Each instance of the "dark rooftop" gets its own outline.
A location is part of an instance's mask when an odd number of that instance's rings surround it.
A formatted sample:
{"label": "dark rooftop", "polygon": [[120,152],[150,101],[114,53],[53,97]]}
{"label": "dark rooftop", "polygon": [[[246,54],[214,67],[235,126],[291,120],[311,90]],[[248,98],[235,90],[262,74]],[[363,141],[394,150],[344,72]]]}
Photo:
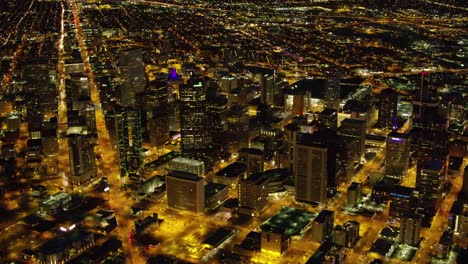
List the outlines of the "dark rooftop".
{"label": "dark rooftop", "polygon": [[243,148],[238,151],[242,154],[245,153],[255,155],[262,155],[265,153],[262,150],[254,148]]}
{"label": "dark rooftop", "polygon": [[224,184],[217,183],[211,182],[210,182],[204,186],[205,192],[205,198],[207,198],[211,197],[222,190],[228,188],[228,186]]}
{"label": "dark rooftop", "polygon": [[360,186],[360,184],[356,182],[354,182],[349,186],[348,190],[357,190]]}
{"label": "dark rooftop", "polygon": [[240,175],[246,171],[247,167],[248,166],[244,163],[239,162],[235,162],[231,164],[230,164],[216,173],[216,176],[220,177],[233,178],[239,177]]}
{"label": "dark rooftop", "polygon": [[251,176],[244,180],[245,182],[249,182],[257,185],[262,184],[268,181],[269,180],[267,176],[263,173],[259,172],[260,173],[255,173],[251,175]]}
{"label": "dark rooftop", "polygon": [[347,118],[345,119],[341,122],[341,124],[342,126],[348,124],[362,124],[366,122],[365,120],[352,118]]}
{"label": "dark rooftop", "polygon": [[217,247],[234,234],[233,230],[228,229],[224,228],[220,228],[213,232],[201,243],[210,245],[214,247]]}
{"label": "dark rooftop", "polygon": [[270,182],[278,182],[282,181],[290,176],[289,170],[284,168],[279,168],[281,169],[273,169],[265,171],[264,173],[268,178]]}
{"label": "dark rooftop", "polygon": [[372,252],[378,253],[379,255],[384,256],[387,254],[394,243],[394,242],[391,241],[386,239],[380,238],[375,241],[370,250]]}
{"label": "dark rooftop", "polygon": [[320,115],[323,116],[327,116],[336,115],[337,113],[338,112],[334,109],[329,108],[325,108],[321,113],[320,111]]}
{"label": "dark rooftop", "polygon": [[201,181],[204,179],[201,177],[197,176],[197,175],[192,173],[180,171],[174,170],[172,171],[170,171],[167,176],[168,176],[180,179],[192,181]]}
{"label": "dark rooftop", "polygon": [[320,222],[320,223],[324,222],[330,217],[334,215],[334,212],[332,211],[326,210],[322,210],[319,214],[314,220],[314,222]]}
{"label": "dark rooftop", "polygon": [[424,162],[423,167],[422,169],[427,170],[439,172],[443,169],[444,166],[444,162],[442,160],[438,160],[432,159],[434,160],[428,160]]}
{"label": "dark rooftop", "polygon": [[409,134],[403,133],[394,132],[390,132],[387,137],[388,138],[400,138],[407,139],[411,136]]}

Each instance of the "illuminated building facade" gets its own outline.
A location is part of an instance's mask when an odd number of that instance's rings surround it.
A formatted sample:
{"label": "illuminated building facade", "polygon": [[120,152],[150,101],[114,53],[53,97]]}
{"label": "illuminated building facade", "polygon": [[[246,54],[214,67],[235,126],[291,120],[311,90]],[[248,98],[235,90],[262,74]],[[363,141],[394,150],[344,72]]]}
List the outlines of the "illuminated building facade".
{"label": "illuminated building facade", "polygon": [[239,182],[239,213],[243,214],[252,215],[259,215],[262,211],[266,205],[268,201],[268,187],[267,189],[269,179],[265,174],[261,173],[256,173],[245,179],[241,179]]}
{"label": "illuminated building facade", "polygon": [[395,132],[391,132],[387,137],[386,144],[385,174],[385,178],[393,182],[398,183],[402,180],[403,177],[407,175],[408,165],[409,165],[410,143],[410,138],[408,134],[404,134]]}
{"label": "illuminated building facade", "polygon": [[325,104],[326,108],[334,109],[338,111],[340,108],[340,101],[341,79],[341,73],[336,69],[331,69],[327,71],[327,84],[325,91]]}
{"label": "illuminated building facade", "polygon": [[305,141],[299,142],[294,146],[294,173],[293,173],[295,181],[295,199],[299,201],[321,203],[325,202],[327,198],[327,187],[328,183],[327,170],[327,153],[328,149],[326,147],[308,142]]}
{"label": "illuminated building facade", "polygon": [[377,123],[379,127],[383,128],[392,129],[396,129],[395,124],[396,126],[397,111],[399,96],[398,92],[390,88],[388,88],[381,91],[380,96],[380,106],[378,115],[378,119]]}
{"label": "illuminated building facade", "polygon": [[68,143],[69,147],[70,169],[70,173],[69,182],[70,184],[79,186],[88,182],[97,176],[96,159],[94,148],[90,141],[90,137],[84,127],[72,127],[68,129]]}
{"label": "illuminated building facade", "polygon": [[332,211],[326,210],[322,210],[317,217],[313,220],[311,230],[312,228],[312,236],[314,240],[320,243],[321,243],[327,238],[331,236],[333,231],[334,225],[334,212]]}
{"label": "illuminated building facade", "polygon": [[336,129],[338,124],[338,116],[337,111],[331,108],[327,108],[320,112],[319,115],[319,122],[325,126],[326,127],[332,129]]}
{"label": "illuminated building facade", "polygon": [[443,160],[428,160],[423,163],[421,168],[417,174],[416,181],[416,189],[419,195],[420,206],[430,211],[433,216],[436,212],[439,209],[442,197],[442,191],[444,182],[445,184],[446,174],[447,170],[446,165]]}
{"label": "illuminated building facade", "polygon": [[417,199],[414,196],[414,189],[402,186],[396,185],[391,187],[387,190],[388,192],[388,197],[390,201],[390,210],[389,214],[391,219],[399,220],[411,213],[416,209],[416,203]]}
{"label": "illuminated building facade", "polygon": [[143,54],[142,50],[138,49],[130,49],[132,50],[127,50],[120,53],[118,62],[120,71],[120,76],[122,80],[122,84],[118,93],[118,100],[121,105],[126,106],[135,106],[136,100],[136,95],[141,93],[145,90],[146,80],[145,69],[143,61]]}
{"label": "illuminated building facade", "polygon": [[359,162],[361,158],[365,153],[365,145],[366,127],[367,125],[365,120],[347,118],[342,121],[338,133],[341,135],[349,136],[355,138],[356,142],[355,149],[355,161]]}
{"label": "illuminated building facade", "polygon": [[401,243],[407,244],[413,246],[417,246],[419,242],[420,237],[421,221],[421,216],[414,214],[410,214],[412,215],[405,216],[403,217],[401,222],[400,223],[400,232],[399,236],[400,242]]}
{"label": "illuminated building facade", "polygon": [[181,146],[182,152],[188,156],[208,155],[212,149],[212,138],[210,132],[210,126],[207,115],[207,109],[206,90],[202,78],[194,78],[189,80],[187,84],[180,85],[180,113],[181,135]]}
{"label": "illuminated building facade", "polygon": [[123,181],[129,180],[129,183],[138,182],[142,180],[143,161],[142,148],[141,120],[140,111],[132,108],[120,108],[116,109],[115,118],[115,126],[117,135],[116,136],[118,144],[117,146],[120,170],[120,176]]}
{"label": "illuminated building facade", "polygon": [[263,173],[264,171],[264,164],[265,160],[264,153],[262,150],[254,148],[242,148],[239,152],[239,157],[238,162],[241,162],[246,164],[247,166],[247,170],[246,177],[250,177],[252,175],[256,173]]}
{"label": "illuminated building facade", "polygon": [[172,171],[166,175],[166,191],[168,208],[176,211],[180,210],[192,213],[199,214],[203,213],[205,209],[205,195],[204,182],[203,178],[197,176],[197,175],[185,172],[176,171]]}

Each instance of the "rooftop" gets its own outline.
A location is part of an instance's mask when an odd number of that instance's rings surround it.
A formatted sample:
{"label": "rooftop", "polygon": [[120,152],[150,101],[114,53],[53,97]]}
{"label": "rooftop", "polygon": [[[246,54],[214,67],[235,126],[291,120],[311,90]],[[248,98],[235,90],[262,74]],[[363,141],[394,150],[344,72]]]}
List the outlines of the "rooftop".
{"label": "rooftop", "polygon": [[50,196],[50,197],[43,201],[41,202],[44,204],[53,204],[63,200],[70,199],[71,199],[71,195],[67,193],[61,192],[54,194]]}
{"label": "rooftop", "polygon": [[441,160],[427,160],[423,165],[423,170],[427,170],[439,172],[444,168],[445,163]]}
{"label": "rooftop", "polygon": [[336,113],[338,112],[334,109],[329,108],[325,108],[321,113],[320,111],[320,115],[323,116],[330,116],[338,114]]}
{"label": "rooftop", "polygon": [[326,210],[322,210],[314,220],[316,222],[325,222],[329,217],[334,215],[334,212],[332,211]]}
{"label": "rooftop", "polygon": [[187,172],[180,171],[174,170],[167,174],[167,177],[171,177],[180,179],[184,180],[193,181],[199,182],[197,181],[203,181],[203,178],[191,173]]}
{"label": "rooftop", "polygon": [[347,119],[344,119],[341,123],[342,126],[346,124],[362,124],[366,123],[366,121],[361,119],[349,118],[345,118]]}
{"label": "rooftop", "polygon": [[281,169],[273,169],[265,171],[264,173],[271,183],[272,182],[278,182],[282,181],[290,176],[289,170],[284,168],[279,168]]}
{"label": "rooftop", "polygon": [[180,153],[173,151],[170,152],[160,157],[159,158],[146,164],[145,163],[145,167],[152,168],[156,168],[168,162],[176,157],[177,157],[181,154]]}
{"label": "rooftop", "polygon": [[267,176],[263,173],[255,173],[251,175],[251,176],[244,180],[244,182],[247,182],[252,183],[257,185],[262,184],[268,181],[269,180]]}
{"label": "rooftop", "polygon": [[198,160],[182,157],[178,156],[170,160],[170,163],[182,163],[189,164],[195,166],[203,165],[203,162]]}
{"label": "rooftop", "polygon": [[230,164],[216,173],[216,176],[220,177],[233,178],[239,177],[240,175],[246,171],[247,167],[248,166],[244,163],[239,162],[235,162],[231,164]]}
{"label": "rooftop", "polygon": [[262,224],[260,227],[262,231],[267,231],[282,234],[289,236],[293,236],[298,235],[306,228],[317,215],[317,213],[314,213],[289,207],[283,207],[279,212]]}
{"label": "rooftop", "polygon": [[205,197],[207,198],[211,197],[222,190],[228,188],[228,186],[224,184],[217,183],[211,182],[210,182],[204,186],[205,190]]}
{"label": "rooftop", "polygon": [[202,243],[210,245],[214,247],[217,247],[234,234],[233,230],[228,229],[224,228],[219,228],[214,232],[209,235]]}

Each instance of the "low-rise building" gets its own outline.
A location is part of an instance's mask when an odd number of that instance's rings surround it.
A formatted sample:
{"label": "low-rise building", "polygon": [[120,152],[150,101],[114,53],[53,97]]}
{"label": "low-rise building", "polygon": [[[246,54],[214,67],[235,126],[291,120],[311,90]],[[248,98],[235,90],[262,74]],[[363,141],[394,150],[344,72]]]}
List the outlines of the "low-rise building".
{"label": "low-rise building", "polygon": [[228,186],[224,184],[210,182],[204,187],[205,189],[205,206],[206,210],[213,210],[217,208],[221,205],[227,200],[229,192],[228,191]]}

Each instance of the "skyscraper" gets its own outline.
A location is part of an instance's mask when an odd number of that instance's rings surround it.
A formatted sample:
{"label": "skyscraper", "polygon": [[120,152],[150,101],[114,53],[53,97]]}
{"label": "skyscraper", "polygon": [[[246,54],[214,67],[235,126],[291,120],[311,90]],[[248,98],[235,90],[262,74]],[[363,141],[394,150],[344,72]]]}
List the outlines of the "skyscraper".
{"label": "skyscraper", "polygon": [[322,243],[326,238],[331,236],[333,231],[334,225],[334,212],[332,211],[326,210],[322,210],[317,217],[313,220],[311,230],[312,228],[312,236],[314,240],[320,243]]}
{"label": "skyscraper", "polygon": [[89,100],[90,96],[89,80],[87,76],[82,73],[75,73],[70,75],[70,79],[66,81],[66,86],[65,86],[67,110],[70,111],[75,110],[79,110],[78,101]]}
{"label": "skyscraper", "polygon": [[403,177],[407,175],[408,166],[409,162],[410,142],[410,138],[408,134],[404,134],[395,132],[391,132],[387,137],[386,143],[385,168],[385,177],[390,180],[396,183],[399,183]]}
{"label": "skyscraper", "polygon": [[269,179],[265,174],[261,173],[256,173],[245,179],[241,179],[239,182],[239,186],[238,190],[239,194],[239,213],[250,215],[257,214],[261,213],[268,201],[268,191],[267,186]]}
{"label": "skyscraper", "polygon": [[122,84],[118,93],[118,100],[122,106],[135,106],[136,100],[136,94],[142,93],[144,91],[146,83],[146,79],[145,70],[143,62],[143,52],[139,49],[132,49],[121,52],[119,56],[119,62],[120,76],[122,80]]}
{"label": "skyscraper", "polygon": [[28,63],[24,70],[23,76],[26,81],[23,87],[23,90],[25,94],[27,114],[26,119],[28,123],[28,130],[32,135],[33,133],[40,135],[41,128],[44,114],[49,113],[55,115],[58,108],[57,91],[54,72],[49,70],[49,66],[46,64],[36,64],[32,62]]}
{"label": "skyscraper", "polygon": [[87,130],[89,135],[96,135],[97,133],[96,121],[95,112],[95,107],[93,103],[88,99],[77,102],[79,103],[78,104],[78,112],[81,117],[83,123],[82,125],[86,127],[86,131]]}
{"label": "skyscraper", "polygon": [[293,173],[295,181],[295,197],[298,201],[322,203],[326,201],[327,197],[328,174],[327,173],[327,147],[315,143],[307,139],[298,141],[294,147],[294,168]]}
{"label": "skyscraper", "polygon": [[400,240],[400,243],[404,243],[413,246],[417,246],[418,243],[420,238],[421,221],[421,217],[420,216],[415,214],[410,214],[412,215],[404,216],[401,221],[400,226],[400,232],[399,236]]}
{"label": "skyscraper", "polygon": [[265,160],[264,153],[262,150],[254,148],[242,148],[239,152],[239,159],[238,161],[246,164],[247,166],[247,170],[246,177],[248,177],[256,173],[262,173],[264,170],[264,164]]}
{"label": "skyscraper", "polygon": [[197,176],[197,175],[186,172],[176,171],[171,171],[166,177],[166,187],[168,208],[175,210],[182,210],[193,213],[198,214],[203,213],[205,209],[205,195],[204,182],[203,178]]}
{"label": "skyscraper", "polygon": [[379,127],[383,128],[392,129],[396,129],[397,108],[399,96],[398,92],[390,88],[388,88],[381,91],[380,96],[380,107],[378,115],[378,122]]}
{"label": "skyscraper", "polygon": [[332,129],[336,129],[338,124],[338,115],[336,110],[335,109],[327,108],[320,112],[319,115],[319,122],[325,126],[326,127]]}
{"label": "skyscraper", "polygon": [[445,181],[446,172],[446,168],[445,164],[443,160],[425,160],[422,165],[417,165],[422,167],[418,170],[416,178],[416,190],[418,191],[419,195],[420,206],[426,209],[434,215],[438,209],[440,205],[442,197],[442,192],[443,184]]}
{"label": "skyscraper", "polygon": [[191,78],[187,84],[180,85],[180,103],[181,139],[181,144],[182,152],[187,155],[190,156],[204,155],[206,157],[212,148],[212,139],[210,133],[209,134],[210,126],[208,120],[206,111],[207,111],[206,91],[202,78]]}
{"label": "skyscraper", "polygon": [[352,137],[356,139],[355,152],[356,156],[355,157],[355,161],[359,162],[361,158],[365,153],[365,147],[366,125],[366,120],[356,119],[345,118],[341,123],[339,130],[339,134]]}
{"label": "skyscraper", "polygon": [[143,166],[142,145],[141,116],[140,111],[129,107],[124,107],[116,109],[115,118],[116,136],[118,144],[118,153],[120,169],[120,175],[122,180],[125,181],[129,180],[129,183],[136,182],[140,182],[141,180]]}
{"label": "skyscraper", "polygon": [[273,75],[267,74],[266,74],[261,77],[261,81],[260,85],[261,89],[261,102],[266,105],[272,105],[274,100],[274,94],[275,76],[275,72]]}
{"label": "skyscraper", "polygon": [[73,185],[80,185],[84,184],[88,182],[97,175],[96,160],[94,149],[93,145],[90,142],[90,138],[87,133],[84,127],[70,127],[67,132],[68,138],[69,151],[70,165],[70,173],[69,182]]}
{"label": "skyscraper", "polygon": [[328,69],[326,73],[327,75],[327,81],[328,85],[326,86],[325,95],[325,107],[327,108],[334,109],[338,111],[340,108],[340,104],[341,74],[339,70],[337,69]]}

